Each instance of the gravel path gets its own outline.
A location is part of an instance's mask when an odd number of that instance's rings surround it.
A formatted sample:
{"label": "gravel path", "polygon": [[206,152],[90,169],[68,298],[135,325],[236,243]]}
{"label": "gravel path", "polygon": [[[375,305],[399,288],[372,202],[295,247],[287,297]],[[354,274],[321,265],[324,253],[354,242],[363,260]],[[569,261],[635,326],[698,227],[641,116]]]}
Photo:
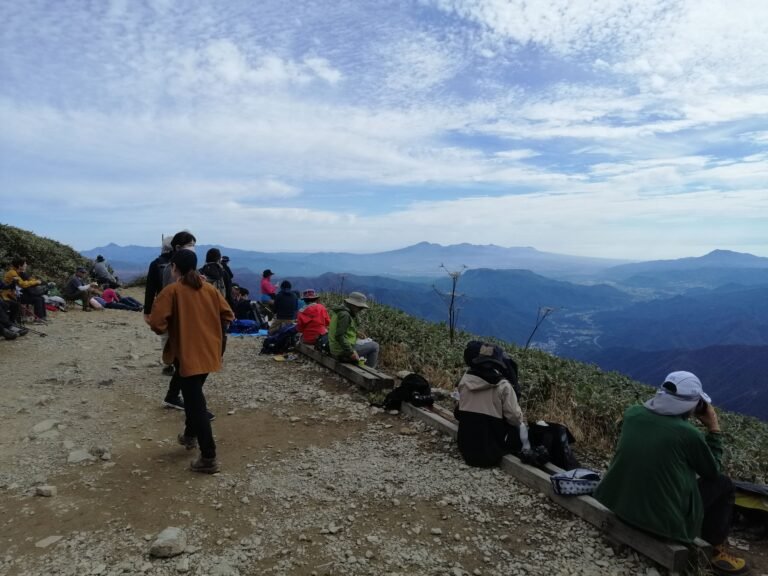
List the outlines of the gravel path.
{"label": "gravel path", "polygon": [[[182,413],[159,407],[168,379],[160,374],[158,338],[148,331],[140,315],[116,310],[87,314],[75,310],[52,319],[46,339],[32,336],[1,344],[4,379],[0,400],[4,434],[0,440],[0,574],[71,575],[301,575],[320,574],[379,575],[654,575],[657,570],[628,550],[612,550],[593,528],[497,470],[470,469],[462,463],[452,442],[420,424],[371,408],[351,387],[323,369],[301,359],[280,363],[258,353],[262,341],[254,338],[229,339],[225,368],[206,383],[223,472],[212,477],[195,475],[185,469],[193,454],[174,444],[182,423]],[[182,539],[156,544],[157,535],[169,526],[181,529]],[[164,559],[149,554],[153,546],[179,553]]]}

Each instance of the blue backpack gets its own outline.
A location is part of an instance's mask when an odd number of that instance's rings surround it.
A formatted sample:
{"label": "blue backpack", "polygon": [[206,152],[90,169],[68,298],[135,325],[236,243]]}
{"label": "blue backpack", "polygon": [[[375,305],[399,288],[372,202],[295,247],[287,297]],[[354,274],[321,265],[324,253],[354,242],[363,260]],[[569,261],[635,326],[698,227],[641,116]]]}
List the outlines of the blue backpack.
{"label": "blue backpack", "polygon": [[237,334],[251,334],[258,333],[260,329],[260,326],[258,322],[254,320],[242,319],[235,319],[229,324],[228,333]]}

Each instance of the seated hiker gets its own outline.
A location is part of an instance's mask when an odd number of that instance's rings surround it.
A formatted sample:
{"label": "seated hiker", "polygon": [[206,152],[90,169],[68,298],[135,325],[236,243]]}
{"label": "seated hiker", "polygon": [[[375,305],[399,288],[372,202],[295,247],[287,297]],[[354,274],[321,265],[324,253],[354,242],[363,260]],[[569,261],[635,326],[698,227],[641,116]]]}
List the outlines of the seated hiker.
{"label": "seated hiker", "polygon": [[305,344],[313,345],[318,337],[327,334],[330,323],[330,317],[327,310],[323,304],[319,302],[319,297],[314,289],[307,289],[302,294],[302,298],[307,305],[298,313],[297,320],[297,331],[302,334],[302,339]]}
{"label": "seated hiker", "polygon": [[277,286],[271,283],[271,278],[274,274],[269,268],[263,271],[260,287],[261,295],[261,301],[267,303],[272,303],[277,292]]}
{"label": "seated hiker", "polygon": [[102,255],[98,255],[92,269],[92,276],[96,279],[97,284],[102,285],[106,284],[112,288],[116,288],[120,286],[118,279],[114,276],[110,270],[110,268]]}
{"label": "seated hiker", "polygon": [[114,289],[105,284],[101,296],[104,301],[104,307],[108,309],[117,309],[133,311],[142,311],[143,307],[141,303],[129,296],[123,296]]}
{"label": "seated hiker", "polygon": [[[745,574],[748,570],[745,560],[733,556],[727,552],[726,545],[735,493],[732,481],[722,473],[723,440],[718,419],[708,395],[704,393],[699,379],[689,371],[675,371],[667,376],[655,396],[641,405],[632,405],[625,411],[616,451],[608,470],[593,496],[627,523],[663,538],[690,544],[698,536],[713,545],[715,553],[709,562],[719,574]],[[693,416],[707,429],[705,435],[690,421]]]}
{"label": "seated hiker", "polygon": [[514,377],[509,374],[509,365],[505,360],[505,353],[499,346],[474,341],[467,344],[464,353],[464,360],[468,368],[457,385],[459,397],[455,413],[458,423],[458,447],[466,463],[471,466],[488,467],[498,465],[504,455],[514,451],[521,444],[527,448],[527,430],[514,386]]}
{"label": "seated hiker", "polygon": [[2,292],[2,298],[7,301],[15,301],[21,304],[30,304],[33,308],[35,318],[34,323],[46,323],[47,314],[43,294],[46,291],[42,281],[27,274],[27,262],[25,258],[20,257],[16,257],[12,260],[11,267],[4,275],[3,282],[6,287]]}
{"label": "seated hiker", "polygon": [[81,300],[83,310],[88,312],[92,308],[97,308],[91,304],[93,297],[99,293],[96,283],[90,283],[85,280],[87,272],[86,268],[82,267],[78,267],[73,275],[68,280],[62,291],[63,297],[68,300]]}
{"label": "seated hiker", "polygon": [[363,310],[369,308],[366,296],[359,292],[352,292],[341,305],[332,308],[331,319],[328,332],[329,336],[329,348],[332,356],[343,362],[358,363],[362,357],[367,366],[374,368],[378,365],[379,344],[367,337],[359,328],[359,317]]}
{"label": "seated hiker", "polygon": [[295,322],[298,305],[298,298],[292,288],[290,281],[285,280],[280,283],[280,291],[274,296],[274,305],[275,319],[270,326],[269,330],[269,334],[275,334],[284,326],[292,325]]}
{"label": "seated hiker", "polygon": [[13,321],[7,301],[0,299],[0,332],[3,338],[7,340],[13,340],[20,336],[25,336],[28,332],[28,330],[22,326],[17,326]]}

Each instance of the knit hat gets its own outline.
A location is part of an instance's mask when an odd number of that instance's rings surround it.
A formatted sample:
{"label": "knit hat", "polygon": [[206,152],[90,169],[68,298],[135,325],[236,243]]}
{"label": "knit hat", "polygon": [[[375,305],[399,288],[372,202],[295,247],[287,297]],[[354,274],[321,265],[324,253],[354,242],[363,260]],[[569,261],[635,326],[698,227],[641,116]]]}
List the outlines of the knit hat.
{"label": "knit hat", "polygon": [[702,384],[697,376],[690,372],[684,371],[676,371],[667,375],[656,395],[645,403],[646,408],[660,415],[681,415],[694,410],[701,400],[711,405],[711,398],[703,390]]}

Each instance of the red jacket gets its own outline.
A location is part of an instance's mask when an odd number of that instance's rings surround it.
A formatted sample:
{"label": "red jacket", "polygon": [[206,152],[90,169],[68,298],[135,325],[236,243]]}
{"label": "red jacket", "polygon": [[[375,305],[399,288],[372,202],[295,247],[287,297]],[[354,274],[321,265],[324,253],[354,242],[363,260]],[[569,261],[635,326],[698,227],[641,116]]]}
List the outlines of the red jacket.
{"label": "red jacket", "polygon": [[330,317],[326,308],[320,303],[316,302],[308,305],[298,313],[296,327],[297,325],[297,331],[301,333],[303,341],[308,344],[314,344],[317,337],[327,333],[330,322]]}

